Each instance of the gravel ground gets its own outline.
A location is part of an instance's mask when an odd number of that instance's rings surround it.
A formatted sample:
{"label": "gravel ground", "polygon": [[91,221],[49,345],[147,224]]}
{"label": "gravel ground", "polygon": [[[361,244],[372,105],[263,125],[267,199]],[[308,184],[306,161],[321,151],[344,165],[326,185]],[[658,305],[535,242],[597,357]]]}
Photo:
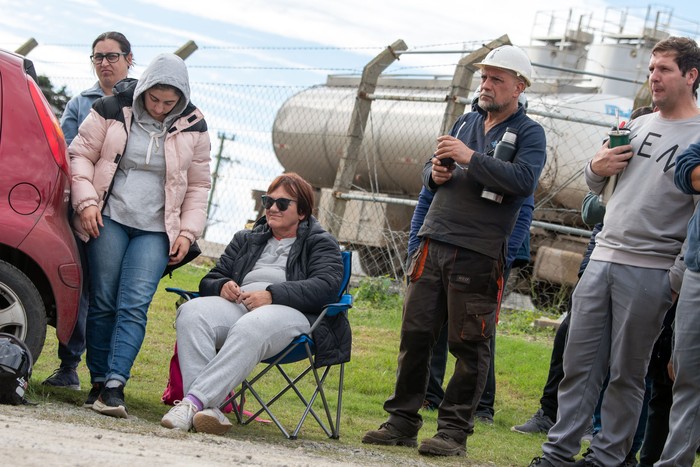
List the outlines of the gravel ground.
{"label": "gravel ground", "polygon": [[133,417],[127,420],[105,417],[90,410],[64,403],[42,403],[36,406],[14,406],[0,405],[0,438],[3,446],[2,465],[23,466],[84,466],[102,464],[133,467],[162,465],[175,466],[261,465],[268,466],[378,466],[423,466],[431,463],[416,462],[374,450],[345,446],[332,442],[314,442],[296,441],[294,449],[288,446],[239,440],[235,438],[173,431]]}

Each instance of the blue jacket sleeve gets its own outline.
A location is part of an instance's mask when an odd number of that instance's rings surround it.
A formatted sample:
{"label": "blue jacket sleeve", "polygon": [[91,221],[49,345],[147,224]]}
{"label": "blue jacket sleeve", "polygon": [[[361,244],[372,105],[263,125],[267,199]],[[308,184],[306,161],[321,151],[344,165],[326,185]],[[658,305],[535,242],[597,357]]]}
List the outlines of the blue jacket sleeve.
{"label": "blue jacket sleeve", "polygon": [[530,195],[523,203],[521,207],[512,232],[508,240],[508,245],[506,263],[506,267],[510,267],[515,259],[518,252],[526,237],[529,236],[529,231],[533,215],[534,205],[534,195]]}
{"label": "blue jacket sleeve", "polygon": [[674,173],[674,181],[679,190],[688,194],[700,194],[700,193],[692,187],[691,175],[694,169],[700,165],[700,143],[694,143],[687,148],[684,152],[680,154],[676,160],[676,165]]}
{"label": "blue jacket sleeve", "polygon": [[60,124],[67,146],[69,146],[78,133],[78,129],[81,122],[78,121],[78,110],[79,104],[78,99],[74,96],[67,104],[61,117]]}
{"label": "blue jacket sleeve", "polygon": [[418,198],[418,201],[411,220],[408,245],[408,256],[410,257],[420,244],[420,238],[418,237],[418,233],[422,225],[431,203],[434,196],[434,194],[424,187],[420,191]]}

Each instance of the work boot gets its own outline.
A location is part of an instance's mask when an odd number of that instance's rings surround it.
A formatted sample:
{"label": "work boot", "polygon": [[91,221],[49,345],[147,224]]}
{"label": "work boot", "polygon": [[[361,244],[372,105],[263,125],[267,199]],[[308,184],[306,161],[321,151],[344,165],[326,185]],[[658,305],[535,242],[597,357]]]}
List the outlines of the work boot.
{"label": "work boot", "polygon": [[466,440],[463,442],[459,442],[443,432],[438,432],[433,438],[427,439],[422,441],[420,447],[418,448],[418,452],[423,455],[446,456],[466,456]]}
{"label": "work boot", "polygon": [[393,446],[398,446],[417,447],[417,435],[408,435],[400,431],[387,421],[386,423],[381,424],[379,429],[366,432],[362,439],[362,443],[369,444]]}

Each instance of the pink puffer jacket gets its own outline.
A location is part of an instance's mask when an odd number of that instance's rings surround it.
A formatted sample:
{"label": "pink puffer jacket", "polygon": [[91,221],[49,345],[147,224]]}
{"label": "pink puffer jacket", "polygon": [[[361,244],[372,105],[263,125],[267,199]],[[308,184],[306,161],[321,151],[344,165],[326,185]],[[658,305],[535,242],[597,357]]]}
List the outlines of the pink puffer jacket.
{"label": "pink puffer jacket", "polygon": [[[211,186],[210,169],[210,154],[211,144],[203,115],[194,105],[189,104],[180,118],[176,120],[166,135],[164,147],[166,166],[165,195],[165,227],[171,246],[180,234],[193,242],[201,235],[205,225],[208,193]],[[72,182],[71,198],[74,211],[73,228],[83,241],[88,241],[89,237],[80,225],[79,215],[86,207],[95,205],[101,210],[108,190],[117,169],[119,159],[124,152],[128,138],[132,119],[132,109],[128,106],[120,106],[119,113],[109,108],[104,99],[97,102],[80,127],[78,135],[73,141],[68,150],[71,162]]]}

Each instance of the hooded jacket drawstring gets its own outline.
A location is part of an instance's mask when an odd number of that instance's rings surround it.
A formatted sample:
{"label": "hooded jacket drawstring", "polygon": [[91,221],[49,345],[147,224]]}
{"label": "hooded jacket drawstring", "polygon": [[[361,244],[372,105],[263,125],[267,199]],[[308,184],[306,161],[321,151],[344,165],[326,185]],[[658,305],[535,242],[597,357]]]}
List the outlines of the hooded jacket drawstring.
{"label": "hooded jacket drawstring", "polygon": [[150,131],[146,128],[138,121],[135,122],[145,131],[149,134],[150,139],[147,151],[145,162],[147,166],[149,164],[153,146],[155,144],[157,151],[160,146],[159,138],[165,135],[167,131],[166,127],[159,131]]}

